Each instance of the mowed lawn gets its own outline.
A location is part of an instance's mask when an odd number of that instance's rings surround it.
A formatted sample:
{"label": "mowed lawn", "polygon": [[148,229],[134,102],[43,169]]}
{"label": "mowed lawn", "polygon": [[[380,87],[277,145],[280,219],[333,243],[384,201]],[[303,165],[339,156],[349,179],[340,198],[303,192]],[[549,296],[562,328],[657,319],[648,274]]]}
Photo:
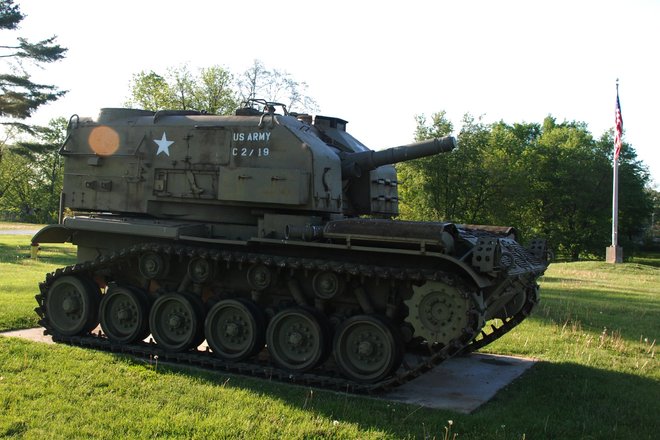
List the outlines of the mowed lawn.
{"label": "mowed lawn", "polygon": [[[41,438],[315,438],[598,439],[656,439],[660,430],[660,366],[656,355],[657,339],[660,334],[660,268],[653,258],[644,264],[627,263],[620,265],[590,262],[552,264],[541,281],[542,301],[531,317],[504,337],[481,351],[539,358],[540,362],[471,416],[385,401],[182,367],[177,368],[136,360],[121,355],[0,337],[0,437]],[[74,262],[75,249],[68,245],[42,245],[39,261],[30,259],[30,236],[0,235],[0,330],[31,327],[37,323],[34,296],[46,272]]]}
{"label": "mowed lawn", "polygon": [[76,250],[74,246],[67,244],[51,244],[41,245],[38,259],[31,259],[31,235],[10,235],[0,234],[0,331],[34,327],[38,325],[38,317],[33,311],[36,306],[35,296],[39,291],[38,286],[45,278],[46,273],[53,271],[57,268],[75,263]]}

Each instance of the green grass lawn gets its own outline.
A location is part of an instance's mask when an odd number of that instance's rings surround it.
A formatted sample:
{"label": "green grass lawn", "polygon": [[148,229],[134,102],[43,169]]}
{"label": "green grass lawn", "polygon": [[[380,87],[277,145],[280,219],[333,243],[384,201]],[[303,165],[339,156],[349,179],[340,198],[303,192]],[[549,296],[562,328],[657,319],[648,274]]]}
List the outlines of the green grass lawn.
{"label": "green grass lawn", "polygon": [[33,327],[37,326],[38,317],[33,311],[36,306],[35,295],[39,292],[38,284],[45,279],[45,274],[63,266],[74,264],[76,251],[74,246],[66,244],[42,244],[37,259],[31,259],[31,235],[0,235],[0,331]]}
{"label": "green grass lawn", "polygon": [[0,230],[6,230],[4,231],[15,230],[36,230],[40,229],[46,225],[39,224],[27,223],[14,222],[0,222]]}
{"label": "green grass lawn", "polygon": [[[541,281],[542,302],[529,319],[501,339],[481,351],[532,357],[540,360],[530,371],[504,389],[491,401],[472,414],[467,415],[288,385],[194,369],[178,368],[134,360],[121,355],[0,337],[0,438],[142,438],[165,437],[202,438],[439,438],[475,439],[656,439],[660,428],[660,367],[656,354],[656,340],[660,334],[660,269],[657,264],[554,263]],[[0,330],[30,327],[36,323],[34,294],[47,271],[74,262],[75,248],[64,245],[42,245],[40,260],[29,259],[29,236],[0,236]]]}

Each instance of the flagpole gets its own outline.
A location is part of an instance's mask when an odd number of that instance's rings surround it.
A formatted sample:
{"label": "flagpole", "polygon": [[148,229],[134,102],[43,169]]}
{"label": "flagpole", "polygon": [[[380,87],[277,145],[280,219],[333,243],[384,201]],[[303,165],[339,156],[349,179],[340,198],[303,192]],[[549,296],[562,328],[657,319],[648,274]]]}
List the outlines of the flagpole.
{"label": "flagpole", "polygon": [[612,238],[611,247],[618,247],[618,157],[614,154],[613,165],[613,180],[612,213]]}
{"label": "flagpole", "polygon": [[618,170],[619,158],[622,141],[622,119],[619,98],[619,80],[617,77],[616,84],[616,100],[615,121],[616,125],[615,130],[615,137],[613,159],[613,179],[612,202],[612,241],[611,246],[606,249],[606,262],[615,264],[623,262],[623,252],[622,248],[618,246]]}

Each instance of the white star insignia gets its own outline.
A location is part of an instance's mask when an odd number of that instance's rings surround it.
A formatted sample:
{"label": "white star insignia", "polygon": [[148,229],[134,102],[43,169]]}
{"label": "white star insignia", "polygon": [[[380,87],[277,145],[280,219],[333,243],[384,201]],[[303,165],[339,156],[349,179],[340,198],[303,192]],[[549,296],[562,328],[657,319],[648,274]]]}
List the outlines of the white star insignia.
{"label": "white star insignia", "polygon": [[169,146],[170,146],[175,142],[173,141],[168,141],[166,137],[166,133],[164,132],[161,139],[160,140],[154,139],[154,142],[158,145],[158,149],[156,155],[163,153],[169,156]]}

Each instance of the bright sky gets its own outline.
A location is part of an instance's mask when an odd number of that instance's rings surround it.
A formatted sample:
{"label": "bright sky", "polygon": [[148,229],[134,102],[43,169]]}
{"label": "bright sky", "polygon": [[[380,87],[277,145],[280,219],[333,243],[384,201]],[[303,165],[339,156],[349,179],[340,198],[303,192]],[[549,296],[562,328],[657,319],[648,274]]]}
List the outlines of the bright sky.
{"label": "bright sky", "polygon": [[484,122],[540,122],[549,114],[561,121],[583,121],[596,138],[614,126],[615,84],[619,78],[625,141],[631,144],[652,173],[656,188],[660,188],[660,133],[658,104],[660,100],[660,0],[454,1],[430,0],[385,1],[302,1],[124,0],[102,1],[78,0],[15,0],[27,16],[17,34],[34,41],[56,35],[58,43],[69,49],[66,58],[39,71],[32,68],[33,79],[70,91],[65,97],[39,110],[32,122],[46,124],[50,118],[75,114],[96,117],[101,107],[120,107],[126,100],[131,76],[143,70],[164,73],[167,68],[188,64],[191,70],[220,64],[236,74],[245,71],[258,58],[268,67],[289,72],[295,79],[309,83],[308,94],[318,102],[321,114],[349,120],[348,130],[373,150],[412,142],[416,116],[444,110],[457,127],[464,113],[483,117]]}

